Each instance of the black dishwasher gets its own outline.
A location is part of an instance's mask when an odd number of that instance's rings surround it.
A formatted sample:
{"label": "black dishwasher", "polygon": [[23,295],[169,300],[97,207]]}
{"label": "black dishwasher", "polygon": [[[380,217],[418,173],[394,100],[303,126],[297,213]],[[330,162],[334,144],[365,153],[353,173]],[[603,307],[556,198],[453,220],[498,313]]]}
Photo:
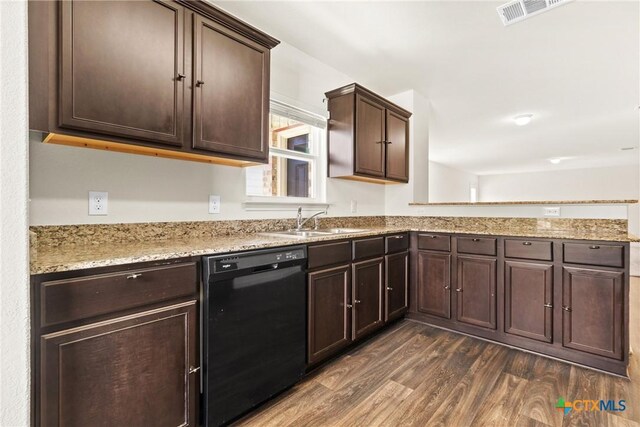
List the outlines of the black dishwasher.
{"label": "black dishwasher", "polygon": [[211,427],[226,424],[278,393],[296,383],[304,375],[306,351],[306,248],[302,246],[254,251],[230,255],[203,257],[204,280],[202,309],[203,401],[204,425]]}

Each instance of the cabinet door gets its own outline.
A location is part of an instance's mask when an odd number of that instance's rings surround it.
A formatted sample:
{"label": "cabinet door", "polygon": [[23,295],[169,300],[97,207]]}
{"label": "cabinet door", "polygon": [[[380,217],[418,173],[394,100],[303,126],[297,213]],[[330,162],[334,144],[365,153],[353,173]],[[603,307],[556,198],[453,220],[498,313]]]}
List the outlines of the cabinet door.
{"label": "cabinet door", "polygon": [[623,359],[623,338],[622,334],[624,322],[623,315],[624,299],[623,295],[624,275],[623,271],[609,271],[594,269],[564,267],[563,275],[563,345],[569,348],[616,359]]}
{"label": "cabinet door", "polygon": [[358,339],[377,329],[383,325],[383,308],[382,304],[383,292],[383,257],[356,263],[353,264],[353,312],[352,336],[354,340]]}
{"label": "cabinet door", "polygon": [[126,426],[194,426],[198,423],[195,412],[199,380],[197,375],[190,373],[191,367],[197,367],[196,301],[192,301],[125,317],[44,335],[41,339],[41,426],[87,426],[100,420],[102,424]]}
{"label": "cabinet door", "polygon": [[451,286],[450,282],[451,270],[451,255],[424,251],[418,251],[418,265],[417,290],[417,307],[418,311],[447,319],[451,319]]}
{"label": "cabinet door", "polygon": [[356,95],[356,132],[355,155],[355,173],[376,177],[385,177],[385,119],[386,109],[382,106],[360,95]]}
{"label": "cabinet door", "polygon": [[239,157],[266,160],[268,155],[269,70],[270,54],[269,49],[239,35],[216,23],[196,14],[194,26],[194,122],[194,148]]}
{"label": "cabinet door", "polygon": [[552,342],[553,290],[553,265],[543,264],[506,261],[505,266],[505,332],[511,334],[546,342]]}
{"label": "cabinet door", "polygon": [[59,88],[60,103],[59,126],[123,137],[141,139],[172,146],[183,145],[184,113],[184,60],[183,56],[184,34],[184,9],[174,2],[161,0],[153,1],[61,1],[60,49],[61,61]]}
{"label": "cabinet door", "polygon": [[386,290],[385,301],[385,322],[402,316],[408,308],[408,251],[385,256],[385,286]]}
{"label": "cabinet door", "polygon": [[408,158],[409,154],[409,120],[391,111],[386,110],[386,178],[408,182],[409,172]]}
{"label": "cabinet door", "polygon": [[351,267],[346,265],[330,269],[309,273],[308,278],[308,363],[315,363],[325,359],[336,353],[351,342],[351,309],[349,308],[351,299]]}
{"label": "cabinet door", "polygon": [[457,320],[464,323],[491,329],[496,329],[496,283],[496,259],[459,256],[457,260],[458,269],[457,288]]}

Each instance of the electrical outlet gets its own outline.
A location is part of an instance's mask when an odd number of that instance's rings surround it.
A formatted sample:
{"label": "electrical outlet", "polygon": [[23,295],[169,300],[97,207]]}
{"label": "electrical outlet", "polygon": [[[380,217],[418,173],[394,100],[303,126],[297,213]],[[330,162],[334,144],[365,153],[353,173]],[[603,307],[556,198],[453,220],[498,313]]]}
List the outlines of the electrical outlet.
{"label": "electrical outlet", "polygon": [[89,215],[108,215],[108,192],[89,191]]}
{"label": "electrical outlet", "polygon": [[559,217],[560,215],[560,207],[545,207],[544,210],[544,216],[549,217]]}
{"label": "electrical outlet", "polygon": [[219,195],[209,195],[209,213],[212,214],[219,214],[220,210],[221,200]]}
{"label": "electrical outlet", "polygon": [[351,200],[350,205],[350,209],[351,213],[357,213],[357,201],[355,200]]}

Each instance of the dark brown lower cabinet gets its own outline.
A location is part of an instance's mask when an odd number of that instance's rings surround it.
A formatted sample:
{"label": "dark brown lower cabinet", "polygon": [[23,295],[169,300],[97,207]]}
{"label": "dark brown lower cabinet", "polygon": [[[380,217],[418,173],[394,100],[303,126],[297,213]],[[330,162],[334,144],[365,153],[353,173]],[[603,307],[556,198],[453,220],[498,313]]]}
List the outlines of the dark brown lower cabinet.
{"label": "dark brown lower cabinet", "polygon": [[451,254],[437,253],[425,251],[419,251],[417,255],[417,307],[418,311],[447,319],[451,319]]}
{"label": "dark brown lower cabinet", "polygon": [[194,426],[198,424],[196,413],[199,378],[193,370],[197,365],[196,301],[190,301],[115,319],[43,335],[41,339],[41,389],[40,426],[84,426],[98,423],[125,426]]}
{"label": "dark brown lower cabinet", "polygon": [[496,329],[496,320],[497,316],[496,305],[497,280],[496,273],[496,259],[465,256],[458,256],[457,261],[457,318],[459,322],[490,329]]}
{"label": "dark brown lower cabinet", "polygon": [[624,302],[624,272],[585,268],[563,267],[563,294],[562,298],[563,308],[563,346],[572,349],[616,359],[622,359],[623,354]]}
{"label": "dark brown lower cabinet", "polygon": [[347,345],[351,342],[351,289],[351,265],[345,265],[337,267],[309,273],[308,278],[308,362],[312,364],[325,359]]}
{"label": "dark brown lower cabinet", "polygon": [[383,310],[383,272],[384,258],[380,257],[365,261],[353,263],[352,268],[353,298],[352,305],[353,303],[352,335],[354,340],[358,339],[381,327],[384,323]]}
{"label": "dark brown lower cabinet", "polygon": [[553,265],[540,263],[505,261],[505,287],[504,291],[505,305],[505,332],[511,334],[545,342],[552,342],[553,290]]}
{"label": "dark brown lower cabinet", "polygon": [[408,307],[408,278],[409,258],[407,251],[385,256],[385,286],[386,290],[385,299],[385,322],[398,318],[404,315]]}

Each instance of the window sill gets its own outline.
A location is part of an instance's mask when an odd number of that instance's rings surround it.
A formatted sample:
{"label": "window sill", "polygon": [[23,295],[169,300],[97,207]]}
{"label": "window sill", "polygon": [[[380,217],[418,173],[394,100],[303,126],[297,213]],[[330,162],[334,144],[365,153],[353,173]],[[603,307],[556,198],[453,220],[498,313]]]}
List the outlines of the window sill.
{"label": "window sill", "polygon": [[247,211],[296,211],[299,206],[303,207],[303,210],[323,210],[332,205],[329,203],[305,199],[289,198],[273,198],[267,197],[263,198],[259,197],[253,197],[243,201],[243,208]]}

